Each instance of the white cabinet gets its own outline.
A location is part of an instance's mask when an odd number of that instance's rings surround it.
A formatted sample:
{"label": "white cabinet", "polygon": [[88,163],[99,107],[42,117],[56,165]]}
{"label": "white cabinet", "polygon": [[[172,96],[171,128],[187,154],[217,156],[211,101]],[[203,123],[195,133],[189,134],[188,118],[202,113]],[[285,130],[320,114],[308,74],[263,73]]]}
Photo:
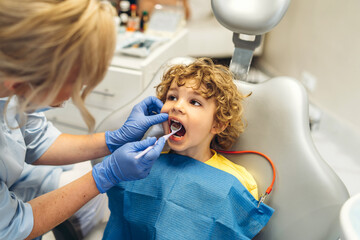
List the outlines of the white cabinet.
{"label": "white cabinet", "polygon": [[[94,117],[96,121],[96,126],[110,114],[115,110],[129,102],[138,96],[144,90],[160,67],[169,59],[174,57],[183,56],[187,43],[186,38],[187,34],[187,30],[182,30],[173,38],[157,48],[146,58],[140,58],[116,54],[114,56],[112,62],[104,79],[88,96],[85,103],[87,108]],[[64,108],[55,109],[45,112],[48,119],[61,131],[65,133],[78,134],[85,134],[88,132],[86,124],[82,119],[81,114],[70,101]]]}
{"label": "white cabinet", "polygon": [[[93,91],[87,98],[85,103],[87,108],[95,118],[97,124],[101,122],[104,118],[117,108],[118,104],[125,102],[141,93],[142,85],[140,72],[131,70],[111,67],[109,69],[104,79]],[[87,133],[87,127],[84,121],[83,121],[80,113],[74,104],[71,101],[63,108],[56,109],[45,112],[48,119],[63,132],[70,133],[76,133],[72,131],[75,130],[77,134],[83,134]]]}
{"label": "white cabinet", "polygon": [[86,100],[86,105],[89,107],[99,108],[111,111],[117,109],[121,103],[125,103],[136,96],[140,94],[143,88],[142,85],[142,73],[138,71],[126,69],[110,66],[106,75],[104,79],[89,95]]}

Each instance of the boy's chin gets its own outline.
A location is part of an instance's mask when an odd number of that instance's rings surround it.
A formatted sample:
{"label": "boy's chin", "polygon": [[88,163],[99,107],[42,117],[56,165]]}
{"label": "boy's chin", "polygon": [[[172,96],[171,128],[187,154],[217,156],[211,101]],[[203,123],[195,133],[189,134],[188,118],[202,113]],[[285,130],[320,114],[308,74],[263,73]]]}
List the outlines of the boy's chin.
{"label": "boy's chin", "polygon": [[184,150],[181,146],[175,145],[173,144],[169,144],[170,152],[173,153],[180,154],[181,156]]}

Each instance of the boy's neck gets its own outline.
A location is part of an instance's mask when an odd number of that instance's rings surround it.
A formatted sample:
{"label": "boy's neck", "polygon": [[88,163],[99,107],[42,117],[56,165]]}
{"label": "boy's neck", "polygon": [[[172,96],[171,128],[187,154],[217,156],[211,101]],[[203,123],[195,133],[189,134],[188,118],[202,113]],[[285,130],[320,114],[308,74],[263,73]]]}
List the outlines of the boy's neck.
{"label": "boy's neck", "polygon": [[192,153],[181,153],[171,150],[170,149],[169,153],[173,153],[189,157],[201,162],[205,162],[212,158],[214,154],[214,153],[209,147],[208,151],[207,151],[203,153],[199,153],[199,152],[191,154]]}

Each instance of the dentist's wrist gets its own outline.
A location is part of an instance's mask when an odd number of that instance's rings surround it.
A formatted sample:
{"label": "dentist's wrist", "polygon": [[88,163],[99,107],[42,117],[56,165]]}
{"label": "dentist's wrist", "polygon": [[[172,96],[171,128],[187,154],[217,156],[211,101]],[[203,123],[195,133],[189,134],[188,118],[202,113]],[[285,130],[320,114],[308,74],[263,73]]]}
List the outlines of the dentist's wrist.
{"label": "dentist's wrist", "polygon": [[120,129],[119,130],[111,131],[106,131],[105,134],[105,142],[110,152],[112,153],[120,147],[124,145],[126,143],[123,141],[121,141],[121,139],[119,135],[122,135],[119,133]]}

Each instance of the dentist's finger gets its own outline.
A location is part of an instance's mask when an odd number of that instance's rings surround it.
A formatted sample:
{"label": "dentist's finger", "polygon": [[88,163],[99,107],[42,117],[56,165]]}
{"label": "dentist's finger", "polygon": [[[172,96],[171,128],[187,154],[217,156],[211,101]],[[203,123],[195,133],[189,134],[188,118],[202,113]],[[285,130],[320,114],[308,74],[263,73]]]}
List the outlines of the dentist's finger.
{"label": "dentist's finger", "polygon": [[149,123],[150,125],[149,127],[153,125],[161,123],[165,121],[167,121],[168,117],[168,114],[166,113],[160,113],[160,114],[149,116],[147,117],[148,121],[148,125]]}

